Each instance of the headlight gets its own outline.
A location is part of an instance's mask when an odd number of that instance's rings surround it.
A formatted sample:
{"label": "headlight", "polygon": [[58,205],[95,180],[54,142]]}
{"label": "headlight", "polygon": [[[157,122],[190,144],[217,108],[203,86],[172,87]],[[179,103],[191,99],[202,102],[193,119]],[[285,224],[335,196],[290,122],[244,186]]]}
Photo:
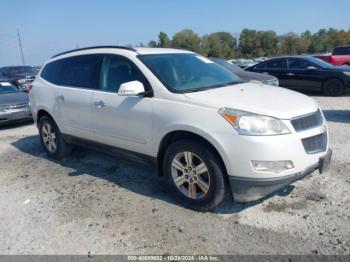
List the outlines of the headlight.
{"label": "headlight", "polygon": [[350,71],[346,71],[344,72],[343,73],[343,74],[350,77]]}
{"label": "headlight", "polygon": [[266,84],[275,86],[279,86],[279,80],[277,79],[270,79],[272,80],[268,80],[267,79]]}
{"label": "headlight", "polygon": [[278,135],[287,134],[291,132],[286,125],[280,120],[276,118],[256,114],[238,110],[227,108],[223,108],[219,110],[219,114],[221,115],[236,129],[239,134],[244,135],[260,136],[271,135]]}
{"label": "headlight", "polygon": [[257,84],[261,84],[261,85],[264,83],[258,80],[250,80],[249,82]]}

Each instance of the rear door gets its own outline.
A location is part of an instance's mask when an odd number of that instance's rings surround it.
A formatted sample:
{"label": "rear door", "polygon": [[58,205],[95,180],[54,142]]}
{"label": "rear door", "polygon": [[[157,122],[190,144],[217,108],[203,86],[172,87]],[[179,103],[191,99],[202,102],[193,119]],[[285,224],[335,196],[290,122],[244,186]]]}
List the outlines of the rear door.
{"label": "rear door", "polygon": [[323,75],[319,67],[313,64],[305,59],[301,58],[288,58],[288,70],[286,74],[286,87],[297,90],[320,90],[322,83]]}
{"label": "rear door", "polygon": [[60,77],[57,79],[58,85],[55,91],[55,100],[54,113],[55,117],[58,121],[63,133],[81,138],[92,140],[94,136],[91,99],[92,99],[92,90],[98,88],[98,79],[100,59],[100,55],[81,55],[60,60]]}
{"label": "rear door", "polygon": [[105,55],[101,64],[100,85],[100,90],[93,90],[92,101],[93,118],[96,140],[100,143],[120,148],[145,154],[150,154],[152,147],[152,111],[154,98],[141,96],[119,96],[118,91],[121,84],[128,82],[137,80],[143,83],[146,90],[151,89],[150,85],[143,74],[133,62],[124,56],[116,55]]}

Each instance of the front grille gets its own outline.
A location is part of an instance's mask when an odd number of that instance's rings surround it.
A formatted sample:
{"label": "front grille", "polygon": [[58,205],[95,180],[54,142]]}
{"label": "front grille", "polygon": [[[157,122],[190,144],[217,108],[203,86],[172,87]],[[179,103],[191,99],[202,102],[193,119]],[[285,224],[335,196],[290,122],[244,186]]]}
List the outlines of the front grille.
{"label": "front grille", "polygon": [[324,133],[311,137],[303,139],[302,140],[303,145],[306,152],[306,153],[310,154],[314,154],[326,151],[327,147],[327,132],[324,132]]}
{"label": "front grille", "polygon": [[308,115],[296,118],[291,120],[291,124],[292,124],[296,132],[302,131],[313,128],[321,126],[323,123],[323,117],[319,109],[318,111]]}
{"label": "front grille", "polygon": [[26,103],[22,104],[7,106],[3,106],[3,109],[7,110],[20,109],[28,107],[28,104]]}

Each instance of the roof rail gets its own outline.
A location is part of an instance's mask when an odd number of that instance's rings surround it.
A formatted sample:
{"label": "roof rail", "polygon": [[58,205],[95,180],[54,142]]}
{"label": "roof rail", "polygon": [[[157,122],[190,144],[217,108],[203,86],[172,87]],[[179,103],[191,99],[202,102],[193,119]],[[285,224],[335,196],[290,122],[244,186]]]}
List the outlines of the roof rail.
{"label": "roof rail", "polygon": [[137,50],[131,47],[123,46],[91,46],[93,47],[80,48],[68,51],[63,52],[56,55],[51,58],[53,58],[66,54],[78,51],[88,50],[92,49],[103,48],[108,48],[123,49],[127,50],[134,51],[136,52]]}

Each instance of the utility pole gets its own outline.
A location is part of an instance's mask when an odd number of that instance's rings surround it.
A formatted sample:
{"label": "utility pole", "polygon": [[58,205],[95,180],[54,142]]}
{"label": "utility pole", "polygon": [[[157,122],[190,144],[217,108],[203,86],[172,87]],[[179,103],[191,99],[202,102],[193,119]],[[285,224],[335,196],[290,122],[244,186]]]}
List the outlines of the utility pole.
{"label": "utility pole", "polygon": [[18,37],[19,44],[21,53],[22,61],[23,65],[25,65],[24,55],[23,50],[22,43],[20,35],[19,29],[17,29]]}

